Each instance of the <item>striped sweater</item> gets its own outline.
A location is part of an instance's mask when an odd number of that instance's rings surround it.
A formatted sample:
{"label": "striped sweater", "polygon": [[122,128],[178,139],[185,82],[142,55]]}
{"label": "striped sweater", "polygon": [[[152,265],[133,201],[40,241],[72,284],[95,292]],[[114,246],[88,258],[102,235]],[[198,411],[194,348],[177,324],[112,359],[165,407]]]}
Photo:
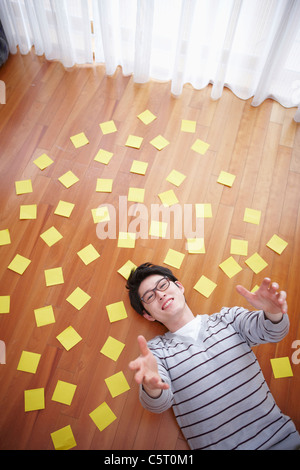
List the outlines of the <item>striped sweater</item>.
{"label": "striped sweater", "polygon": [[152,398],[140,386],[140,401],[145,408],[159,414],[172,406],[177,421],[191,449],[256,449],[287,448],[300,446],[300,437],[291,419],[283,414],[277,406],[264,378],[256,357],[250,347],[262,343],[280,341],[287,334],[289,327],[288,315],[284,315],[282,321],[276,324],[266,319],[263,311],[249,311],[239,307],[222,308],[221,312],[211,315],[199,315],[192,321],[196,339],[179,334],[182,329],[174,333],[169,332],[162,336],[158,336],[148,342],[148,347],[156,358],[161,378],[171,386],[168,390],[163,390],[159,398]]}

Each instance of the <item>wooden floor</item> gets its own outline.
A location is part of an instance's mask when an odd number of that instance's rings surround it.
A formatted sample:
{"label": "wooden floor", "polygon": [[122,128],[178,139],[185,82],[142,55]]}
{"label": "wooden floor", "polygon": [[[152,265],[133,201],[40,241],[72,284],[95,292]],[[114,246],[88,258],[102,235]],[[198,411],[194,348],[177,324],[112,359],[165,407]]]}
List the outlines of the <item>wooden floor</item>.
{"label": "wooden floor", "polygon": [[[293,377],[274,379],[270,363],[270,358],[287,356],[292,360],[292,343],[300,337],[300,292],[299,283],[300,261],[300,127],[292,120],[295,109],[286,109],[269,99],[257,108],[251,107],[251,100],[242,101],[226,88],[219,101],[211,101],[211,86],[199,91],[185,85],[181,98],[171,97],[169,83],[150,82],[144,85],[134,84],[132,77],[123,77],[119,68],[113,77],[106,77],[104,67],[79,67],[66,71],[60,63],[46,61],[32,52],[26,56],[13,55],[0,70],[0,79],[6,83],[7,103],[0,106],[0,118],[1,230],[9,229],[12,244],[0,246],[0,295],[11,295],[10,313],[0,315],[0,339],[6,343],[6,365],[0,365],[0,449],[54,449],[50,433],[70,424],[79,449],[187,449],[187,445],[170,410],[158,416],[142,409],[138,399],[138,389],[127,363],[138,355],[136,336],[143,333],[148,339],[164,331],[163,327],[140,318],[130,307],[124,279],[117,271],[128,259],[137,265],[145,261],[162,264],[169,248],[185,253],[181,268],[172,270],[186,287],[186,299],[195,314],[216,312],[223,306],[248,305],[235,291],[235,285],[241,284],[250,289],[268,275],[288,291],[291,327],[288,336],[279,344],[258,346],[255,350],[270,388],[283,412],[291,416],[300,431],[300,364],[292,363]],[[211,203],[213,217],[204,220],[206,254],[187,254],[184,239],[157,239],[137,239],[135,249],[117,247],[117,240],[99,240],[90,210],[104,203],[111,204],[118,210],[119,196],[127,196],[129,187],[145,188],[145,205],[160,204],[158,193],[173,189],[181,204]],[[231,279],[219,268],[219,264],[230,256],[230,242],[233,237],[249,241],[248,257],[257,251],[268,263],[268,267],[257,275],[245,264],[246,256],[233,256],[244,269]],[[118,418],[101,432],[88,415],[105,401]],[[71,406],[53,401],[52,396],[58,380],[78,385]],[[24,412],[24,390],[45,388],[45,409]],[[122,370],[131,389],[113,398],[104,380]],[[23,350],[42,355],[35,374],[16,370]],[[105,356],[100,351],[109,335],[126,344],[117,362]],[[55,337],[70,325],[83,339],[68,352]],[[33,310],[52,304],[56,322],[37,328]],[[65,300],[77,286],[91,296],[90,301],[79,311]],[[124,301],[128,318],[110,323],[105,306],[120,301]],[[62,266],[65,284],[47,287],[43,270]],[[193,288],[202,274],[215,282],[217,287],[208,299]],[[17,253],[32,261],[22,276],[7,268]],[[91,243],[101,256],[86,267],[77,252]],[[64,237],[50,248],[39,235],[53,225]],[[265,245],[275,233],[288,242],[288,246],[280,256]],[[69,219],[53,214],[59,200],[75,203],[75,207]],[[37,220],[19,220],[20,205],[37,204]],[[262,211],[260,225],[254,225],[242,221],[246,207]],[[33,193],[16,196],[15,181],[32,179]],[[67,190],[57,179],[70,169],[80,180]],[[97,178],[113,178],[112,193],[95,192]],[[231,188],[218,184],[217,179],[221,170],[235,174],[236,178]],[[179,188],[165,180],[173,168],[187,176]],[[129,172],[134,159],[150,163],[145,176]],[[88,145],[75,149],[69,137],[84,131],[89,141]],[[55,162],[42,171],[32,162],[46,152]],[[114,153],[108,166],[93,160],[100,148]],[[159,134],[163,135],[171,144],[159,152],[149,142]],[[190,148],[197,138],[210,144],[208,151],[202,156]],[[98,124],[113,119],[118,131],[104,136]],[[141,148],[135,149],[124,146],[129,134],[143,137]],[[147,126],[136,117],[147,108],[158,118]],[[181,119],[197,121],[195,134],[181,131]]]}

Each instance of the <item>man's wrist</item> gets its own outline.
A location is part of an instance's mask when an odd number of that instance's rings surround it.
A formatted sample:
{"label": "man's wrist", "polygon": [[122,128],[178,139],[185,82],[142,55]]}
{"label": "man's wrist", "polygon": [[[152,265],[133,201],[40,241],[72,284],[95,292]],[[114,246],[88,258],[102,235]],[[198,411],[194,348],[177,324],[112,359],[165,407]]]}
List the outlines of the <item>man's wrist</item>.
{"label": "man's wrist", "polygon": [[282,312],[280,312],[276,314],[271,314],[265,311],[263,311],[265,318],[266,319],[270,320],[273,324],[280,323],[282,320],[283,316]]}

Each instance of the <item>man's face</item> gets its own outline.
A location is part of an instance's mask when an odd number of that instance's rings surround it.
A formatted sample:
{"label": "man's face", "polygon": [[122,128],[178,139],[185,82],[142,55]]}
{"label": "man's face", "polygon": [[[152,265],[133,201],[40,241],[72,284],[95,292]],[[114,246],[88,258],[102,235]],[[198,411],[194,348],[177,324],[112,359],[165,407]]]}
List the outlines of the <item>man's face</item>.
{"label": "man's face", "polygon": [[[145,312],[144,317],[152,321],[156,320],[166,325],[176,319],[183,312],[185,305],[184,288],[178,281],[174,282],[170,281],[169,287],[163,291],[156,290],[154,300],[149,304],[142,302],[144,308],[150,315]],[[156,287],[158,282],[163,279],[162,275],[153,274],[149,276],[141,282],[138,292],[140,298],[144,296],[146,292]]]}

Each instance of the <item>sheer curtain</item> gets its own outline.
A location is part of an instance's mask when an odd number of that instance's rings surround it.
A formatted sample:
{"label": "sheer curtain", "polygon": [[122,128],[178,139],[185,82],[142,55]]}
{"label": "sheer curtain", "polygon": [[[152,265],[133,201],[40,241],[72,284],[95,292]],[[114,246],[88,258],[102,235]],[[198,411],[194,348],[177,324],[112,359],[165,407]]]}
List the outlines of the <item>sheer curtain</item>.
{"label": "sheer curtain", "polygon": [[67,67],[83,63],[105,64],[107,74],[112,75],[120,64],[124,75],[133,74],[134,82],[143,83],[151,79],[171,81],[171,92],[175,95],[180,95],[184,84],[189,82],[197,89],[203,89],[208,83],[212,83],[212,99],[220,98],[224,86],[228,87],[241,99],[253,98],[252,105],[257,106],[269,97],[279,101],[284,107],[298,107],[294,118],[300,123],[300,0],[0,0],[0,16],[12,53],[17,52],[17,45],[22,54],[27,54],[33,45],[37,54],[45,54],[46,59],[58,59]]}

